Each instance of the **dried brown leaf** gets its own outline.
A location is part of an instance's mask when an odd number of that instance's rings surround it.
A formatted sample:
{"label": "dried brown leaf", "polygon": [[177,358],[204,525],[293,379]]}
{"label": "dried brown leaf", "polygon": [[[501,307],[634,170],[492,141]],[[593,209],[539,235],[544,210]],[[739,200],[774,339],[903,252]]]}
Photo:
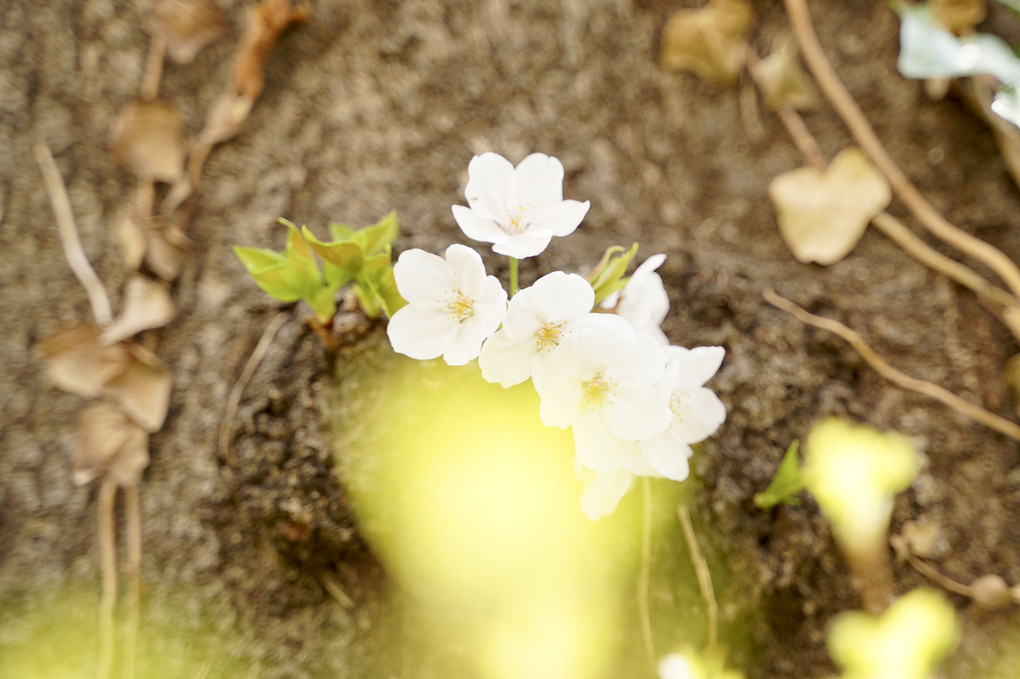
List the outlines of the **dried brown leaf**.
{"label": "dried brown leaf", "polygon": [[221,35],[227,25],[221,11],[211,4],[197,0],[159,0],[146,20],[145,28],[150,34],[165,39],[167,51],[170,58],[178,64],[189,64],[201,50]]}
{"label": "dried brown leaf", "polygon": [[155,102],[137,102],[129,104],[122,110],[114,124],[112,136],[112,149],[115,160],[144,181],[156,181],[170,183],[177,181],[183,173],[185,157],[185,149],[180,118],[174,110],[165,103]]}
{"label": "dried brown leaf", "polygon": [[102,335],[102,341],[112,345],[147,329],[162,327],[171,321],[176,313],[168,293],[162,284],[143,275],[135,274],[128,279],[120,313],[105,330]]}
{"label": "dried brown leaf", "polygon": [[820,97],[813,81],[802,68],[797,57],[796,43],[787,33],[778,42],[774,51],[758,65],[756,73],[758,83],[762,90],[766,103],[774,109],[788,104],[799,110],[807,110],[815,108],[820,102]]}
{"label": "dried brown leaf", "polygon": [[295,6],[291,5],[291,0],[261,0],[263,1],[249,12],[246,32],[240,45],[234,70],[233,87],[236,93],[253,102],[259,97],[264,84],[265,64],[280,34],[292,23],[304,22],[311,14],[311,6],[303,2]]}
{"label": "dried brown leaf", "polygon": [[135,216],[135,211],[131,209],[126,209],[118,217],[115,227],[115,236],[120,250],[121,258],[127,271],[137,271],[144,260],[147,248],[145,232]]}
{"label": "dried brown leaf", "polygon": [[928,5],[932,10],[937,21],[951,31],[959,35],[972,32],[973,28],[986,17],[986,0],[928,0]]}
{"label": "dried brown leaf", "polygon": [[83,485],[95,478],[108,475],[120,486],[136,485],[149,462],[148,447],[148,434],[124,415],[116,406],[105,402],[98,402],[85,407],[80,414],[77,439],[73,457],[73,479],[76,484]]}
{"label": "dried brown leaf", "polygon": [[167,413],[173,378],[171,371],[152,353],[137,344],[127,344],[130,360],[125,370],[106,383],[102,394],[114,399],[122,411],[141,428],[150,433],[158,431],[162,426]]}
{"label": "dried brown leaf", "polygon": [[938,556],[941,532],[935,523],[911,521],[905,522],[901,531],[901,535],[907,547],[912,554],[925,558],[932,558]]}
{"label": "dried brown leaf", "polygon": [[48,378],[55,386],[69,392],[87,397],[99,396],[107,382],[125,370],[131,361],[127,348],[120,344],[108,345],[101,341],[102,330],[96,326],[84,323],[59,331],[36,345],[35,352],[46,361]]}
{"label": "dried brown leaf", "polygon": [[979,577],[970,584],[970,590],[971,598],[977,606],[986,610],[994,610],[1006,607],[1012,603],[1012,594],[1009,586],[1002,577],[994,574],[987,574]]}
{"label": "dried brown leaf", "polygon": [[173,281],[179,276],[191,248],[192,241],[175,224],[168,224],[157,219],[152,221],[146,231],[147,245],[145,261],[149,268],[158,276],[165,281]]}
{"label": "dried brown leaf", "polygon": [[704,8],[696,10],[691,9],[675,11],[667,20],[661,34],[660,63],[666,69],[692,71],[705,79],[727,85],[733,83],[743,67],[747,43],[747,36],[753,24],[754,14],[750,3],[745,0],[711,0]]}
{"label": "dried brown leaf", "polygon": [[862,236],[870,220],[887,206],[891,199],[891,190],[884,176],[877,171],[859,149],[851,147],[839,153],[824,173],[810,167],[802,167],[776,177],[770,185],[769,194],[777,210],[780,233],[798,261],[830,265],[840,260],[853,249]]}

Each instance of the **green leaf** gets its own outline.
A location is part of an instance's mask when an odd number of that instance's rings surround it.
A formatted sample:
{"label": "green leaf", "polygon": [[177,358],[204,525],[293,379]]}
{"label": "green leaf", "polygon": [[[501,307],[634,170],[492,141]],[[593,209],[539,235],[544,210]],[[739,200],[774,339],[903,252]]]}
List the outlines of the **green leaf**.
{"label": "green leaf", "polygon": [[636,255],[638,248],[638,243],[634,243],[630,249],[626,251],[620,246],[613,246],[607,249],[599,263],[589,278],[589,282],[595,292],[595,302],[596,306],[614,292],[618,291],[627,283],[623,276],[627,268]]}
{"label": "green leaf", "polygon": [[[390,317],[400,308],[407,303],[400,295],[397,289],[388,245],[385,251],[367,260],[363,269],[357,280],[355,293],[367,315],[374,317],[378,315],[380,309]],[[369,298],[363,301],[363,296]]]}
{"label": "green leaf", "polygon": [[301,231],[293,223],[281,218],[279,222],[288,226],[288,236],[286,246],[286,255],[293,269],[304,278],[322,280],[318,264],[313,251]]}
{"label": "green leaf", "polygon": [[794,440],[787,450],[772,481],[766,490],[755,495],[753,503],[761,509],[769,509],[779,504],[799,505],[801,500],[793,496],[805,489],[804,488],[798,456],[799,440]]}
{"label": "green leaf", "polygon": [[233,250],[260,288],[266,293],[283,302],[294,302],[315,294],[323,285],[316,268],[314,277],[310,277],[306,267],[294,267],[294,261],[285,254],[265,249],[235,246]]}
{"label": "green leaf", "polygon": [[398,220],[395,212],[390,212],[374,225],[368,226],[356,232],[353,236],[362,247],[366,258],[383,252],[389,252],[389,248],[394,244],[398,234]]}
{"label": "green leaf", "polygon": [[305,226],[301,231],[312,250],[326,262],[347,272],[348,276],[353,277],[361,270],[364,261],[363,248],[350,240],[326,243],[318,240]]}

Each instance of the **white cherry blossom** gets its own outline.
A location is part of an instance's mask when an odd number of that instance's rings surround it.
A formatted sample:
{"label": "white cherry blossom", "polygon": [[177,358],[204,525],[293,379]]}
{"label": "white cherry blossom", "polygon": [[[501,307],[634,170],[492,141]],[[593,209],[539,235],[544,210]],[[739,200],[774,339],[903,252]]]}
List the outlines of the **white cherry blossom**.
{"label": "white cherry blossom", "polygon": [[498,382],[505,388],[522,382],[531,377],[533,360],[539,353],[552,351],[586,319],[594,304],[594,292],[588,282],[581,276],[557,271],[542,277],[530,287],[523,289],[512,298],[501,329],[485,341],[478,360],[483,376],[488,382]]}
{"label": "white cherry blossom", "polygon": [[609,296],[600,304],[603,308],[614,309],[617,314],[627,319],[637,333],[645,333],[657,339],[663,345],[669,344],[668,339],[660,327],[669,312],[669,299],[661,278],[656,271],[666,259],[665,254],[656,254],[644,261],[635,271],[623,289]]}
{"label": "white cherry blossom", "polygon": [[469,179],[465,192],[469,207],[457,205],[452,208],[454,217],[463,232],[472,239],[493,244],[493,251],[517,259],[535,256],[545,249],[553,236],[567,236],[576,229],[589,209],[589,203],[562,199],[563,166],[558,159],[539,153],[528,155],[516,168],[506,159],[491,151],[473,157],[469,164]]}
{"label": "white cherry blossom", "polygon": [[498,328],[506,311],[507,295],[497,278],[486,275],[482,259],[476,251],[464,245],[452,245],[445,251],[445,259],[419,249],[404,251],[394,266],[394,275],[398,290],[408,304],[396,312],[389,322],[387,333],[394,350],[415,359],[425,360],[442,356],[449,365],[463,365],[478,356],[483,341]]}
{"label": "white cherry blossom", "polygon": [[534,359],[532,379],[540,398],[540,417],[547,426],[572,427],[578,462],[597,472],[604,473],[624,469],[640,474],[655,473],[642,456],[636,442],[660,433],[668,426],[672,416],[665,386],[661,382],[665,365],[663,352],[656,341],[646,336],[635,334],[625,320],[617,316],[594,314],[590,321],[562,340],[554,351],[538,354]]}
{"label": "white cherry blossom", "polygon": [[586,517],[593,521],[597,520],[614,512],[620,501],[630,488],[633,480],[633,475],[628,471],[622,470],[601,474],[579,464],[575,463],[575,471],[583,486],[581,497],[581,507]]}
{"label": "white cherry blossom", "polygon": [[690,445],[701,441],[715,432],[725,419],[725,407],[716,394],[703,385],[718,371],[725,354],[724,348],[713,346],[690,349],[676,346],[666,347],[667,363],[661,383],[668,389],[670,408],[673,416],[665,431],[640,442],[641,451],[658,475],[678,481],[686,479],[689,473],[688,461],[692,453]]}

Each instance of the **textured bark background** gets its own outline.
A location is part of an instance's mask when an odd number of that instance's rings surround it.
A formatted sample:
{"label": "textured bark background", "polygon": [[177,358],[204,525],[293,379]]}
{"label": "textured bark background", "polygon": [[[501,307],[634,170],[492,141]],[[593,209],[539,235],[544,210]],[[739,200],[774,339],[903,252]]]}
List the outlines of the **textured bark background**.
{"label": "textured bark background", "polygon": [[[802,162],[778,121],[762,107],[741,109],[749,84],[733,92],[657,67],[658,34],[669,11],[696,3],[685,0],[315,1],[311,21],[285,33],[268,63],[266,87],[242,133],[210,155],[189,233],[195,250],[173,291],[179,317],[159,333],[159,353],[176,373],[167,426],[151,440],[152,461],[142,484],[145,592],[139,670],[143,676],[274,677],[429,676],[427,659],[373,659],[373,640],[390,618],[378,593],[386,578],[360,541],[337,478],[320,407],[329,378],[322,352],[294,309],[247,390],[236,422],[233,460],[219,458],[216,442],[228,394],[277,305],[255,288],[230,250],[232,244],[281,247],[280,215],[323,233],[329,220],[368,225],[395,208],[403,225],[398,247],[437,250],[462,239],[452,217],[472,154],[492,149],[516,161],[533,150],[557,155],[566,167],[565,195],[593,203],[578,233],[522,265],[522,284],[553,268],[584,272],[608,245],[641,242],[641,255],[668,253],[662,272],[674,305],[664,329],[677,345],[724,344],[728,357],[713,384],[729,409],[727,422],[696,458],[695,522],[711,556],[731,573],[720,587],[724,629],[739,621],[746,637],[733,658],[752,678],[820,676],[832,671],[824,652],[824,625],[836,611],[858,606],[845,565],[813,503],[761,513],[750,498],[767,485],[786,446],[824,415],[842,414],[913,437],[927,464],[911,489],[897,500],[893,529],[908,519],[928,519],[941,527],[945,548],[933,565],[964,583],[986,572],[1020,583],[1020,481],[1016,443],[881,380],[842,341],[804,326],[761,301],[766,287],[859,329],[890,362],[1009,417],[1013,407],[999,374],[1018,346],[971,295],[919,265],[878,233],[868,233],[853,254],[829,269],[797,264],[778,235],[766,187],[773,176]],[[107,141],[112,120],[136,93],[149,42],[140,27],[149,2],[7,0],[0,5],[0,358],[0,676],[22,676],[25,647],[76,677],[93,673],[99,579],[94,486],[74,487],[69,463],[81,399],[48,386],[31,345],[63,326],[91,317],[86,298],[66,265],[32,151],[33,138],[45,136],[62,171],[87,253],[115,299],[123,279],[111,225],[130,192],[130,178],[113,164]],[[826,51],[901,166],[947,218],[1020,260],[1019,198],[988,130],[958,100],[932,101],[896,71],[898,21],[884,3],[811,2]],[[187,67],[167,67],[162,92],[195,135],[229,72],[247,3],[224,0],[229,32]],[[957,597],[965,632],[961,650],[942,669],[942,677],[1002,676],[988,664],[1020,639],[1016,612],[977,616]],[[830,158],[851,140],[835,114],[824,107],[806,118]],[[757,1],[757,50],[764,53],[787,24],[780,0]],[[989,30],[1008,36],[1016,22],[993,2]],[[323,586],[324,577],[338,583],[355,599],[353,608],[341,607]],[[898,591],[926,584],[912,569],[895,572]],[[62,641],[53,630],[71,628],[80,636]],[[357,343],[338,360],[358,361]]]}

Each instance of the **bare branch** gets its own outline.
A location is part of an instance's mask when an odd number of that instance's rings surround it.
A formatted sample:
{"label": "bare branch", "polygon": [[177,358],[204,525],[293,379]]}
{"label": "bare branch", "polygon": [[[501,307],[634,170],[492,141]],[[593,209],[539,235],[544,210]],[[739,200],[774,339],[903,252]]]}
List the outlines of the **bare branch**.
{"label": "bare branch", "polygon": [[971,419],[980,423],[1015,440],[1020,441],[1020,426],[980,407],[966,401],[947,390],[930,382],[909,376],[892,367],[873,350],[857,332],[837,321],[814,315],[769,289],[763,292],[763,296],[767,302],[789,313],[808,325],[834,333],[850,344],[873,369],[886,379],[901,387],[933,398]]}

